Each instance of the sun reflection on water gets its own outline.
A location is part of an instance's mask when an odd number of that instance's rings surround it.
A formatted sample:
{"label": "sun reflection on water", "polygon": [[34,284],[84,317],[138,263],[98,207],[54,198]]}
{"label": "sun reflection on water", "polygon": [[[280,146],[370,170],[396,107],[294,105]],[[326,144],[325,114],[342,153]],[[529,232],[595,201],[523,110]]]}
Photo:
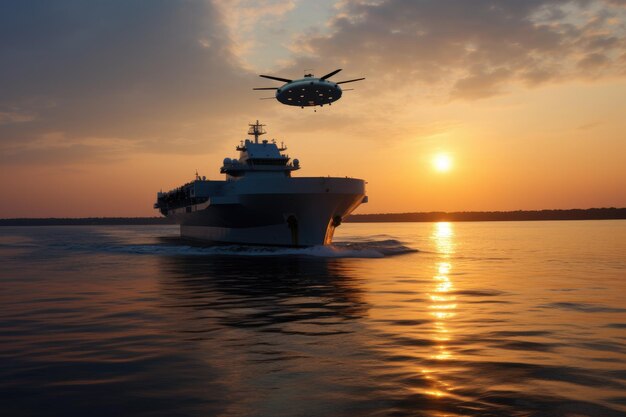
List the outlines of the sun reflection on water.
{"label": "sun reflection on water", "polygon": [[[432,339],[435,344],[431,359],[438,361],[444,361],[452,359],[453,355],[448,346],[453,337],[448,325],[448,320],[455,316],[457,307],[456,298],[452,293],[454,289],[454,284],[450,277],[452,266],[450,259],[454,251],[454,232],[452,224],[447,222],[435,223],[431,238],[439,255],[436,265],[436,272],[433,278],[433,284],[429,307],[430,315],[435,318]],[[436,383],[437,389],[425,392],[429,395],[438,398],[445,396],[453,389],[449,384],[434,376],[432,371],[422,370],[426,377]]]}

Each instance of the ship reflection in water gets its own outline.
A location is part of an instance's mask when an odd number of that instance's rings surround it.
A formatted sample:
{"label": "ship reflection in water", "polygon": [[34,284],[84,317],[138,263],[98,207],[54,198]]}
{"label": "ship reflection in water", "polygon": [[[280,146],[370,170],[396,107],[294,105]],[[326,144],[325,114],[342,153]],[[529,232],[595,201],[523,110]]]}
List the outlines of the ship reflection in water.
{"label": "ship reflection in water", "polygon": [[367,308],[362,299],[362,293],[354,279],[349,276],[349,270],[337,260],[267,257],[228,257],[224,259],[197,257],[170,257],[161,259],[161,268],[171,278],[160,282],[165,305],[181,314],[180,325],[189,325],[208,333],[224,326],[245,329],[263,328],[263,338],[271,333],[302,334],[321,332],[328,334],[335,332],[346,333],[345,325],[362,317]]}
{"label": "ship reflection in water", "polygon": [[1,228],[0,233],[0,336],[0,411],[9,416],[102,416],[117,415],[152,416],[462,416],[626,416],[625,280],[626,221],[582,222],[362,224],[342,224],[335,247],[296,249],[193,245],[178,238],[175,226]]}

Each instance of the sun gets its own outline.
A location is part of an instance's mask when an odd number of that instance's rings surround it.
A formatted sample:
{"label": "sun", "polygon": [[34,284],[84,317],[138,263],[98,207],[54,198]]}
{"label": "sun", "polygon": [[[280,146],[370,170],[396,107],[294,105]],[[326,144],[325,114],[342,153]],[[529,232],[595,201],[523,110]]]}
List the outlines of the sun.
{"label": "sun", "polygon": [[435,170],[439,172],[448,172],[452,167],[452,160],[450,156],[444,153],[439,153],[433,157],[432,163]]}

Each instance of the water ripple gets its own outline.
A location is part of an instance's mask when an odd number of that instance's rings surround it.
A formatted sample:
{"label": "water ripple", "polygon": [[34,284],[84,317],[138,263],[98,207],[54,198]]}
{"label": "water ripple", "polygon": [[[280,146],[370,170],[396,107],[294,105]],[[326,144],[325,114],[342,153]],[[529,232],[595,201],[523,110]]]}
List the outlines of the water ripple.
{"label": "water ripple", "polygon": [[[342,224],[339,242],[328,248],[288,249],[239,246],[206,246],[180,240],[174,227],[143,227],[9,228],[0,238],[0,410],[6,416],[188,416],[209,415],[232,416],[525,416],[626,417],[626,325],[619,314],[624,314],[626,229],[621,223],[569,222],[542,224],[540,229],[514,224]],[[623,233],[607,241],[607,231]]]}

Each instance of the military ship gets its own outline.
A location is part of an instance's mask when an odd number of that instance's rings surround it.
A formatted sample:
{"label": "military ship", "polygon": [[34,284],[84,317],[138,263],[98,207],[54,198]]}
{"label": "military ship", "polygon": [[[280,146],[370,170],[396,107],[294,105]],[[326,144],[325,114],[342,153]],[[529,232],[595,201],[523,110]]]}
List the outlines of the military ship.
{"label": "military ship", "polygon": [[299,160],[290,158],[285,152],[287,148],[272,141],[258,139],[265,133],[264,126],[258,122],[249,125],[248,137],[236,147],[240,157],[234,159],[225,158],[219,172],[225,175],[225,180],[208,180],[197,175],[194,180],[168,192],[159,192],[154,208],[180,225],[181,237],[217,243],[227,243],[301,247],[330,244],[336,227],[340,225],[343,219],[361,204],[367,202],[364,180],[352,178],[322,177],[292,177],[292,173],[300,168]]}

